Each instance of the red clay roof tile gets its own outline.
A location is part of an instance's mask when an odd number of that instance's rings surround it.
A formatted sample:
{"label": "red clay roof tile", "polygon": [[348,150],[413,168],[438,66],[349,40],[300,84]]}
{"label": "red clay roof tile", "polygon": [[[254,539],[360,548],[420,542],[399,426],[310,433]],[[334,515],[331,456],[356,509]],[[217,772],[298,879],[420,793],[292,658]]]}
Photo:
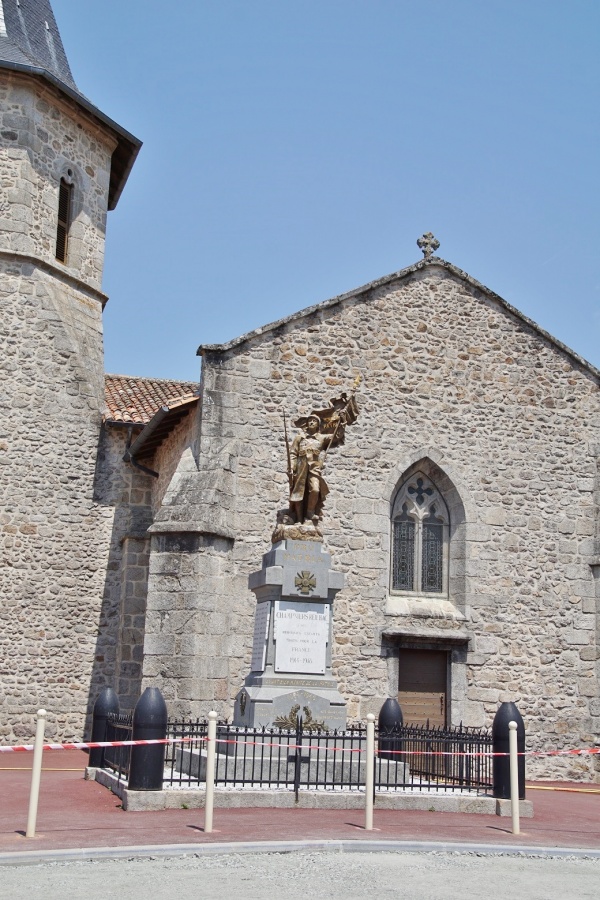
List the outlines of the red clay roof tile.
{"label": "red clay roof tile", "polygon": [[105,375],[105,394],[106,408],[103,421],[142,425],[149,422],[160,407],[169,405],[178,400],[186,400],[199,395],[199,383],[116,375]]}

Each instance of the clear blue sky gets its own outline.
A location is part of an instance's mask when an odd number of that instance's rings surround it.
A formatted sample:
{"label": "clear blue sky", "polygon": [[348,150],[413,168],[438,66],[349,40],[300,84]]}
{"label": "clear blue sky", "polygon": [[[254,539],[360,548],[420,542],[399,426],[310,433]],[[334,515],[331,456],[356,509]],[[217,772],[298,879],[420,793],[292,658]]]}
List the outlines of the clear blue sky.
{"label": "clear blue sky", "polygon": [[51,0],[74,75],[81,90],[100,108],[145,142],[116,211],[109,215],[104,288],[111,298],[105,313],[106,369],[110,372],[194,380],[199,376],[198,344],[222,341],[416,262],[422,256],[414,241],[431,229],[442,243],[438,254],[477,278],[593,363],[600,367],[599,164],[600,4],[584,0],[281,0]]}

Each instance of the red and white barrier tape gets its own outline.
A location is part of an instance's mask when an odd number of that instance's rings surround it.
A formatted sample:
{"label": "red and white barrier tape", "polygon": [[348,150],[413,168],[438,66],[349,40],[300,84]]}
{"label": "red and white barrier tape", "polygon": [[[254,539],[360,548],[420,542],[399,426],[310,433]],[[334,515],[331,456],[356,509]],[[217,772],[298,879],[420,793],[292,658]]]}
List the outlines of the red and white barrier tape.
{"label": "red and white barrier tape", "polygon": [[[45,744],[42,749],[45,750],[70,750],[77,749],[82,750],[100,748],[145,745],[153,745],[198,742],[202,743],[207,741],[207,738],[195,736],[193,737],[185,737],[143,740],[89,742],[55,743]],[[9,746],[0,746],[0,753],[11,752],[21,752],[32,751],[35,745],[31,745]]]}
{"label": "red and white barrier tape", "polygon": [[[208,737],[190,736],[172,738],[139,740],[88,742],[54,743],[45,744],[42,750],[81,750],[98,748],[195,743],[208,743]],[[217,738],[216,743],[267,747],[288,750],[311,750],[323,753],[365,753],[364,748],[354,748],[338,747],[326,748],[318,745],[304,744],[300,745],[261,741],[226,740]],[[415,756],[462,756],[472,758],[479,757],[508,756],[508,753],[494,753],[489,751],[473,752],[398,750],[388,750],[382,747],[382,752],[396,756],[408,755]],[[522,756],[578,756],[600,754],[600,747],[592,748],[538,751],[525,751]],[[33,751],[34,744],[14,746],[0,746],[0,753]]]}

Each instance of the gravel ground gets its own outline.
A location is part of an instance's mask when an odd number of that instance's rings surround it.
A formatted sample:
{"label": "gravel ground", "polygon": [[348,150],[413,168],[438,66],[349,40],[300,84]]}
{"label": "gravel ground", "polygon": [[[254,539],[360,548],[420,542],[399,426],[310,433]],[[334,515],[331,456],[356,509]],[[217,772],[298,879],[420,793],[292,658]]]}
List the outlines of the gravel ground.
{"label": "gravel ground", "polygon": [[320,897],[345,899],[391,897],[417,900],[519,896],[532,900],[584,900],[598,897],[600,886],[600,859],[570,857],[494,856],[472,853],[411,853],[313,852],[301,851],[292,853],[236,854],[208,857],[150,858],[43,864],[36,866],[2,867],[0,895],[5,899],[53,900],[70,895],[92,900],[114,896],[160,900],[180,895],[223,900],[240,897],[246,900],[275,897],[279,900],[315,900]]}

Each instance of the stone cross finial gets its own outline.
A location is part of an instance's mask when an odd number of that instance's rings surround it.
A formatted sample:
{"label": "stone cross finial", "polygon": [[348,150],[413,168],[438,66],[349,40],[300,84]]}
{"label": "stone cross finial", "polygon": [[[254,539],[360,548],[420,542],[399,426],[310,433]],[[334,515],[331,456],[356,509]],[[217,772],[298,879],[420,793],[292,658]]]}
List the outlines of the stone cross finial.
{"label": "stone cross finial", "polygon": [[431,258],[432,254],[439,248],[440,244],[431,232],[429,232],[422,235],[417,241],[417,245],[422,251],[426,260]]}

